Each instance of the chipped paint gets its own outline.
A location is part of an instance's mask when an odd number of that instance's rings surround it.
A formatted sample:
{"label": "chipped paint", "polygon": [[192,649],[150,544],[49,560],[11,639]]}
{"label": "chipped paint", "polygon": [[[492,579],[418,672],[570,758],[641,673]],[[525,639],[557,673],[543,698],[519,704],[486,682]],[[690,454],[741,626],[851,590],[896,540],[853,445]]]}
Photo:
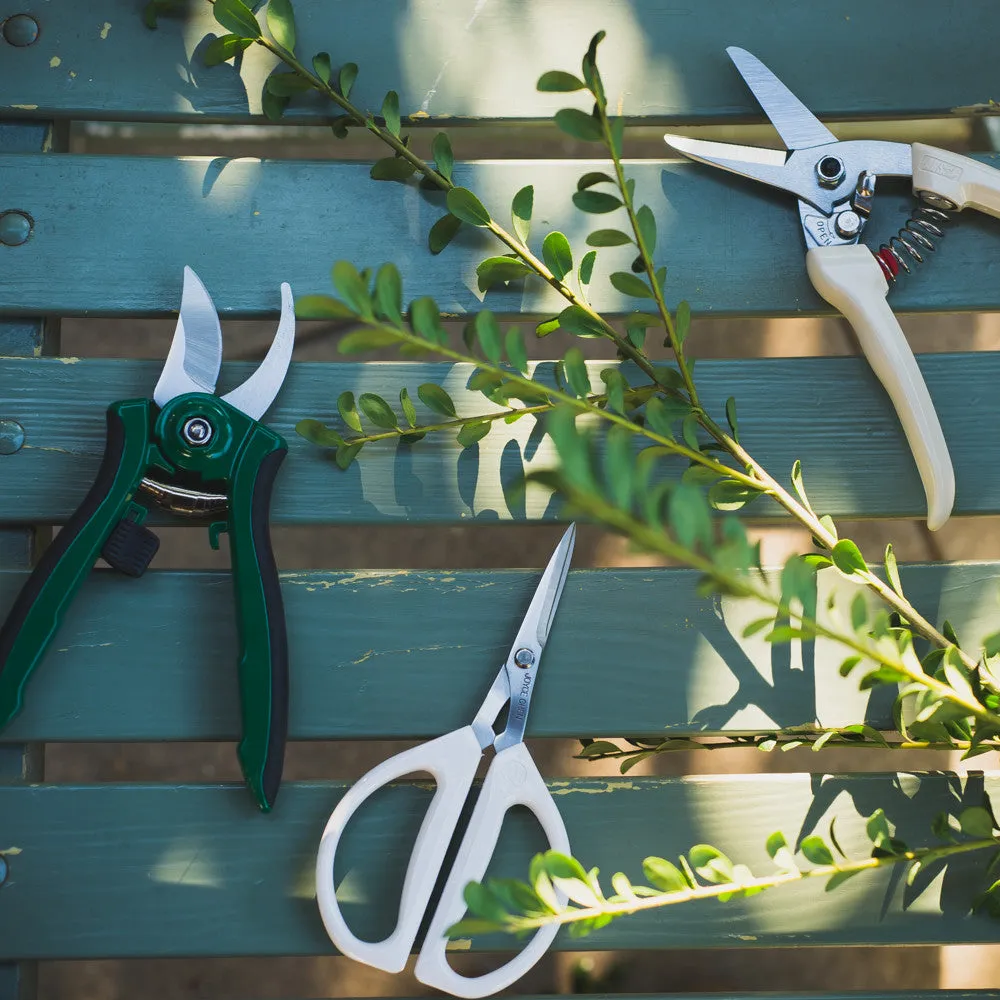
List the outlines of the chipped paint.
{"label": "chipped paint", "polygon": [[471,950],[472,941],[468,938],[457,938],[449,940],[446,944],[446,951],[467,951]]}
{"label": "chipped paint", "polygon": [[61,65],[61,58],[57,56],[54,56],[50,59],[49,64],[50,68],[56,68]]}
{"label": "chipped paint", "polygon": [[599,783],[577,784],[570,781],[554,781],[549,783],[549,790],[552,795],[587,794],[598,794],[635,789],[635,783],[629,779],[618,780],[610,779],[607,781]]}
{"label": "chipped paint", "polygon": [[0,856],[14,856],[19,855],[23,853],[23,849],[19,847],[13,846],[6,849],[0,850]]}
{"label": "chipped paint", "polygon": [[38,110],[38,104],[14,104],[9,106],[10,107],[15,109],[26,110]]}
{"label": "chipped paint", "polygon": [[77,364],[81,361],[81,357],[67,356],[59,357],[55,359],[60,363],[66,365],[70,365]]}
{"label": "chipped paint", "polygon": [[74,79],[77,75],[76,71],[69,71],[69,77]]}
{"label": "chipped paint", "polygon": [[758,937],[756,935],[742,934],[732,934],[727,936],[743,941],[750,942],[754,942],[758,941]]}
{"label": "chipped paint", "polygon": [[84,453],[69,449],[52,446],[45,446],[26,444],[21,449],[25,451],[36,451],[51,452],[70,455],[80,455]]}
{"label": "chipped paint", "polygon": [[106,40],[112,27],[111,22],[104,22],[100,30],[100,37],[102,40]]}
{"label": "chipped paint", "polygon": [[375,653],[374,649],[370,649],[361,656],[361,657],[357,659],[352,661],[352,665],[358,665],[365,662],[372,657]]}

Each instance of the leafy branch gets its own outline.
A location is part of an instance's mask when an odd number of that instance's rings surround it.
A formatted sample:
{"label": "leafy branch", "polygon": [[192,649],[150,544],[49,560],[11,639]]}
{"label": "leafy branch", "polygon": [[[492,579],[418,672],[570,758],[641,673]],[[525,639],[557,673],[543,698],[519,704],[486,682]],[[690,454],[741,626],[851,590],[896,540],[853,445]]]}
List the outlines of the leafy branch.
{"label": "leafy branch", "polygon": [[[635,884],[621,871],[611,877],[612,895],[605,895],[597,868],[586,870],[577,859],[551,850],[535,856],[530,865],[528,882],[511,879],[490,879],[483,883],[469,883],[464,893],[469,916],[447,930],[451,938],[501,931],[520,935],[549,924],[567,924],[573,936],[583,936],[621,916],[672,905],[710,899],[726,902],[736,898],[748,898],[769,889],[810,879],[826,879],[827,892],[862,873],[899,865],[906,866],[906,885],[913,885],[921,871],[960,855],[987,850],[995,851],[990,870],[1000,858],[1000,836],[988,805],[965,808],[956,818],[944,812],[935,817],[931,830],[943,842],[932,847],[912,848],[894,835],[889,822],[881,808],[866,820],[866,834],[873,844],[870,857],[850,859],[840,847],[832,821],[827,838],[814,834],[803,838],[797,850],[812,867],[802,867],[780,831],[767,837],[766,849],[777,870],[765,875],[755,875],[747,865],[735,863],[714,845],[697,844],[673,863],[661,857],[649,856],[641,863],[647,884]],[[996,917],[1000,912],[1000,880],[996,880],[974,904]]]}

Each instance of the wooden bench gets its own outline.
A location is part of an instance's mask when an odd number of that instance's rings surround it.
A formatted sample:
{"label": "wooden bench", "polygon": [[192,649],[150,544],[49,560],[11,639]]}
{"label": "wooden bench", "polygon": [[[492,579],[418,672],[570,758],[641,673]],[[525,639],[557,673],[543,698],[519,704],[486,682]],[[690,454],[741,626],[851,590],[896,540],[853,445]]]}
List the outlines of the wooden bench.
{"label": "wooden bench", "polygon": [[[219,30],[206,3],[147,31],[133,2],[28,1],[7,9],[6,33],[30,29],[10,16],[33,16],[40,30],[34,43],[0,48],[0,280],[0,615],[8,608],[50,525],[61,523],[81,499],[103,452],[105,407],[113,400],[150,394],[161,362],[132,360],[127,334],[113,349],[123,360],[59,358],[59,316],[164,317],[177,308],[182,265],[198,270],[225,318],[275,314],[280,280],[299,294],[328,291],[331,262],[398,263],[410,295],[432,294],[449,313],[478,307],[474,269],[488,243],[467,234],[437,258],[425,251],[426,232],[441,210],[404,185],[373,183],[366,163],[69,154],[68,122],[260,123],[261,54],[248,52],[242,71],[201,65],[202,38]],[[0,749],[0,998],[30,997],[38,962],[108,958],[329,955],[309,881],[319,836],[346,782],[286,782],[273,815],[260,817],[240,784],[46,783],[42,770],[44,743],[232,741],[238,732],[231,597],[224,571],[155,570],[135,582],[98,570],[78,598]],[[642,0],[612,6],[559,0],[530,5],[447,0],[366,4],[296,0],[302,48],[361,64],[358,93],[373,108],[391,86],[418,128],[546,120],[565,100],[533,91],[537,74],[555,66],[573,68],[595,29],[608,29],[603,68],[633,125],[759,122],[760,114],[723,52],[737,42],[769,62],[812,109],[828,120],[968,115],[996,94],[996,2],[968,0],[946,31],[933,0],[756,5],[717,0],[682,9]],[[738,612],[697,596],[687,569],[578,569],[571,576],[528,727],[533,738],[745,732],[798,723],[891,725],[888,707],[835,677],[838,655],[820,644],[793,670],[759,640],[742,640]],[[291,740],[428,739],[468,721],[536,581],[536,571],[295,571],[282,574],[292,665]],[[833,814],[846,851],[868,853],[862,818],[879,804],[914,842],[973,778],[887,774],[755,774],[681,778],[585,776],[553,781],[576,856],[607,873],[708,840],[757,868],[767,868],[764,839],[775,828],[792,838],[826,829]],[[436,380],[472,413],[467,370],[439,363],[297,363],[267,420],[291,445],[272,507],[275,525],[443,524],[551,518],[545,496],[514,502],[507,488],[523,471],[552,461],[548,442],[529,448],[524,420],[466,452],[440,436],[409,449],[372,448],[345,474],[292,430],[301,417],[332,415],[339,390],[383,392]],[[888,402],[857,357],[706,361],[698,365],[709,409],[736,395],[746,442],[775,471],[806,455],[815,507],[843,518],[919,517],[924,494]],[[738,902],[674,907],[616,922],[583,943],[587,949],[662,950],[661,992],[690,949],[997,942],[998,924],[953,913],[953,900],[974,894],[980,872],[971,862],[916,899],[889,873],[855,879],[831,896],[812,883]],[[792,203],[692,165],[651,161],[633,166],[641,194],[657,212],[671,299],[689,297],[696,315],[775,317],[828,313],[808,284]],[[923,356],[920,360],[956,460],[958,515],[1000,514],[1000,466],[995,457],[1000,353]],[[936,261],[893,293],[898,312],[1000,310],[998,225],[977,215],[962,219]],[[395,870],[382,862],[427,807],[427,787],[401,784],[375,804],[344,847],[372,905],[356,907],[358,928],[373,935],[390,927]],[[903,582],[917,605],[972,635],[995,630],[995,563],[907,565]],[[583,240],[569,202],[580,160],[461,162],[455,172],[499,211],[522,184],[534,181],[547,224]],[[507,316],[551,314],[557,297],[533,287],[488,296],[488,305]],[[535,843],[530,825],[512,822],[497,868],[520,877]],[[903,193],[880,195],[880,218],[902,223],[911,203]],[[286,126],[319,124],[323,112],[308,102],[286,115]],[[615,313],[626,303],[603,281],[592,290],[596,306]],[[858,455],[881,474],[848,475]],[[247,366],[228,364],[222,380],[237,381]],[[474,951],[510,946],[492,937]],[[582,948],[561,934],[555,949]]]}

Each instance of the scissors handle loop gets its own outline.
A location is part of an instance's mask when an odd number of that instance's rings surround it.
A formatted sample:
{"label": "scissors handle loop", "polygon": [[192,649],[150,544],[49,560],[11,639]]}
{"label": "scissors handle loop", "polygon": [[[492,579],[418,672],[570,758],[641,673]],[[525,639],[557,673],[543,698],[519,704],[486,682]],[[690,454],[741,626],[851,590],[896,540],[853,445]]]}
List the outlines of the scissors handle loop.
{"label": "scissors handle loop", "polygon": [[466,910],[463,894],[466,883],[483,879],[495,849],[505,814],[515,805],[524,805],[537,817],[552,850],[569,853],[568,836],[560,812],[524,743],[518,743],[499,752],[492,763],[430,925],[415,967],[416,978],[421,982],[459,997],[476,998],[490,995],[512,984],[528,971],[544,954],[558,930],[558,925],[550,924],[538,930],[523,950],[512,960],[500,968],[480,976],[466,977],[457,973],[447,962],[447,929],[461,918]]}
{"label": "scissors handle loop", "polygon": [[[329,818],[321,840],[316,863],[317,900],[324,925],[335,946],[349,957],[390,973],[402,971],[414,944],[415,938],[481,758],[481,748],[471,726],[467,726],[387,759],[369,772],[344,795]],[[342,914],[334,887],[334,857],[342,834],[349,820],[364,802],[383,786],[406,775],[420,771],[429,772],[436,781],[437,789],[421,825],[405,875],[396,928],[387,938],[377,943],[359,940],[349,929]]]}

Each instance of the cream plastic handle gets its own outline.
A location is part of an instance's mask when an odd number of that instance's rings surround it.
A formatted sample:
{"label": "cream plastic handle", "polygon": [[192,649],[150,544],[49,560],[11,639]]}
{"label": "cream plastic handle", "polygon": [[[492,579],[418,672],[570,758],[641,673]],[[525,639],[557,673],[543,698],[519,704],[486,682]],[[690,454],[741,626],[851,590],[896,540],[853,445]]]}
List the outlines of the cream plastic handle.
{"label": "cream plastic handle", "polygon": [[970,207],[1000,219],[1000,170],[987,165],[963,155],[914,142],[912,150],[913,188],[916,193],[927,192],[950,201],[958,210]]}
{"label": "cream plastic handle", "polygon": [[[529,970],[547,950],[558,929],[557,924],[549,924],[538,930],[525,948],[512,960],[497,970],[475,977],[460,976],[447,962],[445,931],[462,917],[466,908],[462,892],[468,882],[482,880],[495,848],[505,813],[514,805],[525,805],[537,816],[552,849],[569,853],[568,835],[557,807],[525,746],[519,743],[500,751],[491,765],[472,816],[428,931],[415,967],[415,975],[420,982],[463,998],[477,998],[492,994],[512,984]],[[565,902],[565,896],[559,894],[560,903]]]}
{"label": "cream plastic handle", "polygon": [[955,478],[946,441],[930,396],[913,354],[895,316],[886,300],[888,285],[880,267],[869,249],[861,244],[810,249],[807,254],[807,272],[818,293],[845,316],[854,329],[869,363],[892,400],[914,457],[926,493],[928,529],[937,530],[948,521],[954,502]]}
{"label": "cream plastic handle", "polygon": [[[393,973],[403,971],[447,851],[483,752],[472,728],[468,726],[394,756],[372,769],[345,794],[332,813],[322,836],[316,862],[316,895],[323,922],[334,945],[345,955],[376,968]],[[437,789],[419,830],[404,880],[396,928],[388,937],[379,942],[363,942],[349,930],[341,912],[334,888],[334,857],[340,838],[347,823],[364,801],[389,782],[416,771],[427,771],[436,779]]]}

